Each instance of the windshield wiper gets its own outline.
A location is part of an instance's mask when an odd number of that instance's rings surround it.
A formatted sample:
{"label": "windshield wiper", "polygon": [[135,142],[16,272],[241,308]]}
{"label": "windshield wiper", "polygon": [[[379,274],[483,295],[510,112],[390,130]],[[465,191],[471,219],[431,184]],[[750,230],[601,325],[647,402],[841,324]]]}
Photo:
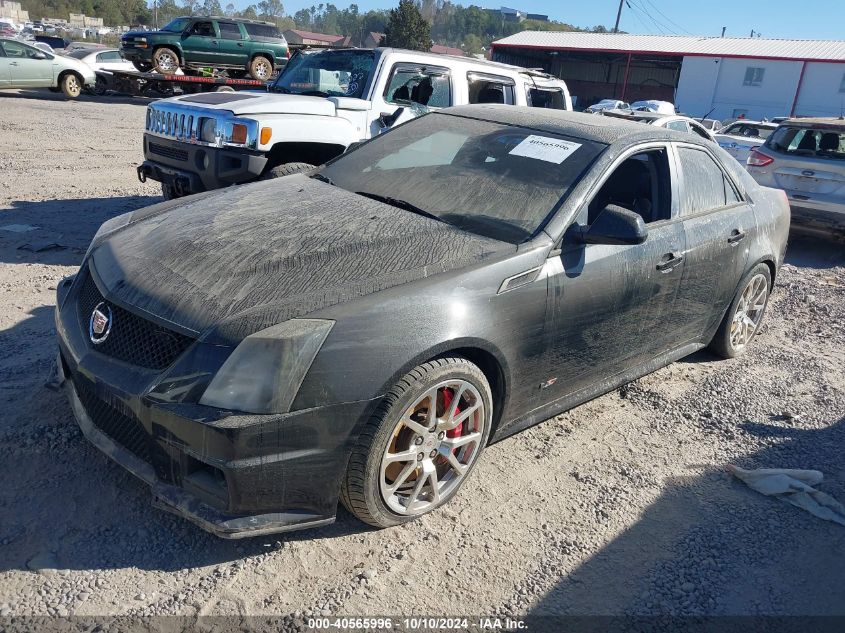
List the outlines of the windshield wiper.
{"label": "windshield wiper", "polygon": [[356,194],[403,209],[434,220],[449,224],[445,220],[434,214],[421,208],[416,206],[409,202],[388,196],[362,191],[357,191]]}
{"label": "windshield wiper", "polygon": [[329,95],[328,93],[323,91],[317,90],[308,90],[303,92],[297,93],[303,96],[309,96],[328,97]]}
{"label": "windshield wiper", "polygon": [[273,84],[271,89],[275,92],[280,92],[284,94],[289,94],[292,92],[289,88],[277,84]]}
{"label": "windshield wiper", "polygon": [[334,186],[334,183],[331,178],[328,177],[321,173],[318,173],[311,176],[312,180],[313,179],[319,180],[328,184]]}

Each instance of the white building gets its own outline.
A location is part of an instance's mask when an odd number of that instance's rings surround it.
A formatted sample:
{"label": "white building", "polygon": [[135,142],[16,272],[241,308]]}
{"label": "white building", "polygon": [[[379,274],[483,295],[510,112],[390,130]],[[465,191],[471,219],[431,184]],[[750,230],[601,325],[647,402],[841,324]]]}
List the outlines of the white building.
{"label": "white building", "polygon": [[579,97],[579,105],[586,106],[603,98],[616,98],[628,101],[650,98],[673,101],[680,112],[699,117],[711,112],[710,118],[725,119],[743,115],[751,119],[780,116],[838,116],[845,111],[845,41],[702,37],[525,31],[492,43],[493,59],[530,67],[542,67],[566,80],[572,94]]}

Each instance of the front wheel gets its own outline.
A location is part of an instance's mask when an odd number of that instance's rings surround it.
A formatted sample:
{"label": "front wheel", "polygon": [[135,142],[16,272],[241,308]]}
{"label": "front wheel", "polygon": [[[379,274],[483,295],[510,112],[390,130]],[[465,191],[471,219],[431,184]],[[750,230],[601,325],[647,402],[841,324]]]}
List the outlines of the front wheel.
{"label": "front wheel", "polygon": [[80,96],[83,86],[81,79],[76,74],[69,72],[62,77],[60,81],[60,89],[66,97],[74,99]]}
{"label": "front wheel", "polygon": [[177,53],[171,48],[163,47],[156,50],[153,56],[153,66],[155,71],[164,74],[171,74],[176,72],[179,68],[179,58]]}
{"label": "front wheel", "polygon": [[734,298],[721,324],[709,346],[710,350],[724,358],[734,358],[744,353],[748,345],[759,330],[767,306],[771,284],[771,275],[768,265],[758,264],[744,277]]}
{"label": "front wheel", "polygon": [[389,527],[410,521],[447,503],[466,480],[488,440],[492,421],[492,394],[484,372],[463,357],[439,359],[422,364],[405,375],[386,396],[360,435],[351,455],[346,475],[341,487],[341,501],[348,510],[361,520],[376,527]]}
{"label": "front wheel", "polygon": [[260,178],[262,180],[267,180],[284,177],[312,169],[316,166],[315,165],[302,162],[292,162],[278,165],[266,171]]}

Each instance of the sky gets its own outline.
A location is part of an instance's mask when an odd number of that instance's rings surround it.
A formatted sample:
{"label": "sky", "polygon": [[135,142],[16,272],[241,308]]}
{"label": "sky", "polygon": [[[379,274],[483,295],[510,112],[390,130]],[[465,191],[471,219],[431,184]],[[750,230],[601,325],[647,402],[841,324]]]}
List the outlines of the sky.
{"label": "sky", "polygon": [[[753,29],[764,37],[799,39],[845,39],[845,0],[720,0],[625,0],[620,25],[621,30],[638,34],[720,35],[722,27],[727,27],[726,36],[748,37]],[[487,8],[498,8],[504,5],[526,12],[548,14],[550,18],[582,27],[591,27],[601,23],[610,29],[613,25],[619,4],[618,0],[507,0],[503,1],[475,0],[451,0],[456,4],[481,6]],[[356,0],[360,10],[392,8],[398,4],[398,0]],[[321,3],[314,0],[283,0],[286,13],[292,16],[297,10]],[[342,9],[352,3],[347,0],[333,0],[335,5]],[[245,7],[257,0],[235,0],[236,6]]]}

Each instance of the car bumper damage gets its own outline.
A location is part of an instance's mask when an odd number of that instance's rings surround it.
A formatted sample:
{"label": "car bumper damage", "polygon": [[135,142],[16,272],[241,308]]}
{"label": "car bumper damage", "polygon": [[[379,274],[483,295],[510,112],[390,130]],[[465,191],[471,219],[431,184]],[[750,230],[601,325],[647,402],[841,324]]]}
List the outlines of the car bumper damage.
{"label": "car bumper damage", "polygon": [[[154,506],[178,515],[220,537],[233,539],[321,526],[334,522],[341,479],[345,470],[356,424],[374,408],[377,399],[324,406],[285,414],[258,415],[231,413],[191,403],[159,402],[149,396],[159,378],[92,349],[85,340],[71,288],[69,301],[59,300],[55,318],[60,344],[56,364],[56,383],[64,390],[83,434],[96,447],[151,487]],[[69,291],[60,287],[60,295]]]}
{"label": "car bumper damage", "polygon": [[253,180],[262,174],[267,164],[267,156],[248,150],[197,145],[170,140],[145,134],[144,139],[144,154],[146,159],[137,169],[139,180],[144,183],[149,178],[173,187],[176,195],[185,195],[207,191]]}

